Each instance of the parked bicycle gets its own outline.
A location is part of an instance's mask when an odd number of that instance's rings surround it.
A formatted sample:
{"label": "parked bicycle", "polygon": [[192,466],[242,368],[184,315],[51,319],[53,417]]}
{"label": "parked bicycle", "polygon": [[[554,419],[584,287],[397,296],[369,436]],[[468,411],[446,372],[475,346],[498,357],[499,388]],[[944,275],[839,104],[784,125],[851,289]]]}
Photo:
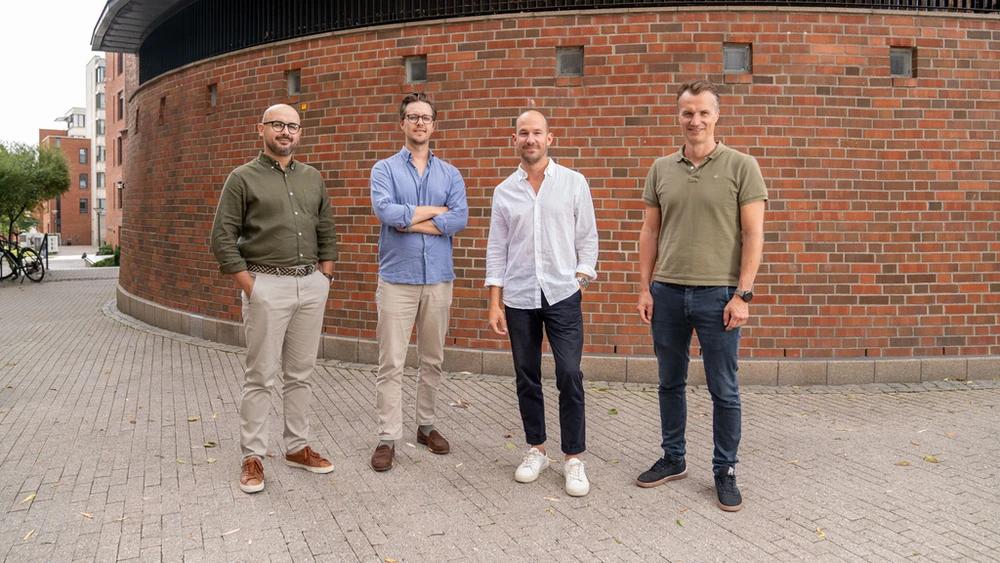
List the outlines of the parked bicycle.
{"label": "parked bicycle", "polygon": [[19,246],[5,241],[0,241],[0,282],[9,279],[15,280],[21,277],[21,284],[26,278],[39,283],[44,278],[45,272],[44,262],[38,252],[32,248]]}

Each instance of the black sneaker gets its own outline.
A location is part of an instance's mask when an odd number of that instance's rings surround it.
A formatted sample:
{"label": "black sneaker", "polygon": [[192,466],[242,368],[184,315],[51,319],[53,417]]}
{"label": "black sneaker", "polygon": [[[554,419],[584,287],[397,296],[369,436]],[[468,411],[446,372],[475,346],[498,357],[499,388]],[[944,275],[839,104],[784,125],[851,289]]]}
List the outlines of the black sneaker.
{"label": "black sneaker", "polygon": [[636,480],[636,485],[645,488],[651,488],[673,480],[677,480],[686,477],[686,464],[683,458],[672,458],[662,457],[650,469],[642,473]]}
{"label": "black sneaker", "polygon": [[742,507],[742,497],[736,482],[735,471],[733,467],[729,467],[719,471],[715,475],[715,484],[717,496],[717,501],[720,508],[725,511],[732,512],[739,511]]}

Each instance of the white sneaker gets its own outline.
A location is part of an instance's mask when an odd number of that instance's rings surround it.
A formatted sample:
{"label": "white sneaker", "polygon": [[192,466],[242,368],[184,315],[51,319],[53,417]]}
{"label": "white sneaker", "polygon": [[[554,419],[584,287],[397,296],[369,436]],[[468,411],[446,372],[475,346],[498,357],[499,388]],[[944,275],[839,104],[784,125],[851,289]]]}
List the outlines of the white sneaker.
{"label": "white sneaker", "polygon": [[550,463],[549,458],[543,453],[536,448],[530,448],[524,456],[522,462],[516,470],[514,477],[517,482],[524,483],[529,483],[535,481],[538,477],[541,471],[548,467]]}
{"label": "white sneaker", "polygon": [[590,484],[585,472],[584,463],[575,457],[566,462],[564,467],[565,481],[565,489],[568,495],[576,497],[584,496],[588,494],[590,489]]}

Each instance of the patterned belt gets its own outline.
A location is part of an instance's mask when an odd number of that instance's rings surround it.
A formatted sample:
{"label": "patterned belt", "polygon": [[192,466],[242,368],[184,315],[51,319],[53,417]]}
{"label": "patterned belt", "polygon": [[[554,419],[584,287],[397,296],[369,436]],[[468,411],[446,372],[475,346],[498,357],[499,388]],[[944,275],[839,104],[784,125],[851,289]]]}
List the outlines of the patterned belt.
{"label": "patterned belt", "polygon": [[251,272],[262,273],[279,276],[305,277],[311,274],[316,270],[316,266],[312,264],[292,267],[278,267],[252,263],[247,263],[247,270]]}

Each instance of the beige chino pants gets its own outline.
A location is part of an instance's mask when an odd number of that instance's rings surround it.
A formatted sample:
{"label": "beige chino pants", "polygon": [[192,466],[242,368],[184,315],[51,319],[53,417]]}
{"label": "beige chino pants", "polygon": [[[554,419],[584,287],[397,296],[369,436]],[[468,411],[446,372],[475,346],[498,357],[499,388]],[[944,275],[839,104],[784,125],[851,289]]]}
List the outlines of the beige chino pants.
{"label": "beige chino pants", "polygon": [[441,381],[445,336],[447,331],[452,297],[452,282],[426,285],[393,284],[380,279],[376,292],[378,319],[376,332],[379,349],[379,364],[376,381],[377,432],[380,440],[398,440],[402,438],[402,379],[409,342],[415,324],[417,330],[418,378],[416,388],[416,425],[434,424],[437,387]]}
{"label": "beige chino pants", "polygon": [[240,408],[241,446],[244,459],[251,456],[263,458],[267,454],[268,420],[271,390],[280,380],[283,403],[285,448],[287,453],[297,452],[306,446],[309,432],[308,413],[312,396],[311,379],[318,352],[326,303],[330,286],[328,280],[320,271],[302,277],[280,276],[257,273],[250,298],[243,294],[243,315],[247,346],[246,369]]}

